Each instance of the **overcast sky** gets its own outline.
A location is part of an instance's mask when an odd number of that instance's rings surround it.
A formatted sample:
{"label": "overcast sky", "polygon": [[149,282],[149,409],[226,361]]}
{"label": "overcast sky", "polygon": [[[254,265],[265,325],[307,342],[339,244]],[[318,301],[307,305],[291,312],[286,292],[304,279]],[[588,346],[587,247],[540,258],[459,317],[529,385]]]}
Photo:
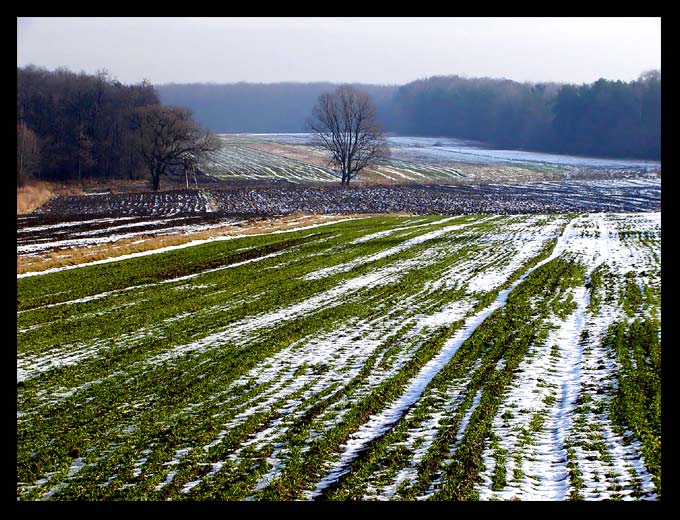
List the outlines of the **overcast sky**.
{"label": "overcast sky", "polygon": [[134,83],[147,79],[155,84],[174,82],[239,82],[319,81],[400,84],[435,75],[506,78],[521,81],[550,81],[574,83],[589,83],[602,77],[630,81],[646,70],[661,68],[661,18],[17,18],[17,66],[32,64],[50,69],[64,66],[71,70],[92,73],[103,68],[123,83]]}

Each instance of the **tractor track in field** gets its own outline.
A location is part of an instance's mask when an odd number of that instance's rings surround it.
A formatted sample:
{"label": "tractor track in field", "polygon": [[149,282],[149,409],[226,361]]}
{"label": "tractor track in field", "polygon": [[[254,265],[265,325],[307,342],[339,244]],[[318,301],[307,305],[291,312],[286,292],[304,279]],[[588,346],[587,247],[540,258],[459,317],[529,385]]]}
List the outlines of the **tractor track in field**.
{"label": "tractor track in field", "polygon": [[[17,355],[18,500],[89,500],[404,499],[657,499],[660,495],[658,472],[650,459],[648,440],[635,438],[612,410],[623,354],[605,346],[611,324],[660,320],[660,216],[659,212],[550,215],[369,216],[290,231],[205,242],[144,256],[18,278]],[[26,220],[22,236],[42,236],[41,242],[72,240],[89,229],[105,240],[109,220],[65,220],[50,227],[35,217]],[[134,230],[144,222],[136,217],[118,222],[112,234]],[[200,224],[174,216],[153,228]],[[626,367],[641,368],[645,358],[637,354]]]}

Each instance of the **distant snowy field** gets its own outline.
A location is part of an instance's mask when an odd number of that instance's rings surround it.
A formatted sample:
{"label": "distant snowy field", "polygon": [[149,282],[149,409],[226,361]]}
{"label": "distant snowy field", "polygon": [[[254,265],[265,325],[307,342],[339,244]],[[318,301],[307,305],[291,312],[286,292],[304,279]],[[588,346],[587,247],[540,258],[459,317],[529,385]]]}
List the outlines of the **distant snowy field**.
{"label": "distant snowy field", "polygon": [[[483,164],[545,166],[575,168],[638,169],[651,172],[660,170],[660,161],[655,161],[600,158],[554,154],[528,151],[495,149],[478,142],[442,137],[387,136],[393,159],[412,161],[417,159],[436,163],[445,161],[452,162]],[[290,144],[307,145],[312,142],[312,134],[304,133],[281,133],[277,134],[249,134],[261,139]]]}

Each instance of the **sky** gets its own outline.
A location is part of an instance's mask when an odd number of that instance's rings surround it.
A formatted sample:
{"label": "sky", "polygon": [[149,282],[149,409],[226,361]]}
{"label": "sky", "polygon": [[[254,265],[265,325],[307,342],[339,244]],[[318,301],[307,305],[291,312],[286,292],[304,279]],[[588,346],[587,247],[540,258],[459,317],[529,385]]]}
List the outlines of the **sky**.
{"label": "sky", "polygon": [[438,75],[503,78],[531,82],[590,83],[600,78],[629,81],[636,79],[644,71],[661,68],[661,18],[375,18],[19,18],[17,22],[17,67],[31,64],[53,70],[60,66],[89,73],[104,69],[114,78],[126,84],[148,80],[154,84],[204,82],[221,83],[250,82],[267,83],[289,81],[303,82],[320,81],[401,85],[415,80]]}

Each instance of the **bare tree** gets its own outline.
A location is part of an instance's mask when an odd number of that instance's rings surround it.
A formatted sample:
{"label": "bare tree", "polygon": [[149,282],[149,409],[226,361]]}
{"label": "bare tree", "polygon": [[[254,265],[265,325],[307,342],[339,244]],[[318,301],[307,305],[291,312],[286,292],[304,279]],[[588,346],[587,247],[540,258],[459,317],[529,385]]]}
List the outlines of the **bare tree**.
{"label": "bare tree", "polygon": [[328,164],[339,170],[342,184],[347,184],[358,175],[360,171],[369,166],[375,165],[389,157],[389,150],[376,114],[376,109],[369,95],[348,85],[342,85],[333,93],[327,93],[320,96],[307,121],[308,128],[315,134],[317,144],[332,153]]}
{"label": "bare tree", "polygon": [[21,186],[31,177],[39,171],[40,163],[40,140],[34,132],[23,123],[17,123],[17,186]]}
{"label": "bare tree", "polygon": [[82,173],[83,169],[88,169],[96,165],[96,159],[93,152],[94,145],[90,136],[86,132],[82,123],[78,129],[78,149],[77,160],[78,166],[77,170],[78,174],[78,181],[82,182]]}
{"label": "bare tree", "polygon": [[170,169],[196,163],[202,158],[217,150],[220,144],[215,135],[208,131],[200,129],[193,119],[190,111],[182,108],[157,105],[150,105],[136,109],[136,126],[140,137],[139,144],[141,154],[151,174],[153,190],[159,189],[161,175],[167,174]]}

